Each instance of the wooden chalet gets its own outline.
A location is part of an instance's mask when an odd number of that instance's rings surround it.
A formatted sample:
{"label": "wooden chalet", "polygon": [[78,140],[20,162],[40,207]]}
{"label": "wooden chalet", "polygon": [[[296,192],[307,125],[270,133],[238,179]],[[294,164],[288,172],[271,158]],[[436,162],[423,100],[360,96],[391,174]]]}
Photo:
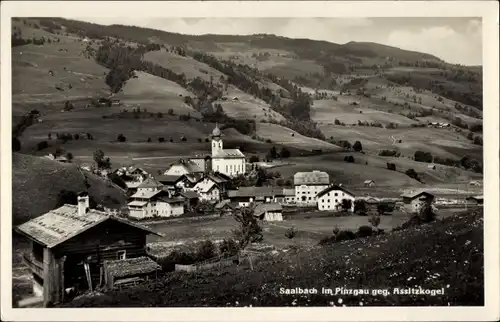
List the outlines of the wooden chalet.
{"label": "wooden chalet", "polygon": [[[29,267],[33,278],[33,290],[36,296],[43,299],[44,306],[60,303],[70,299],[74,295],[88,290],[92,291],[96,286],[103,285],[105,276],[110,274],[105,269],[104,262],[109,260],[126,260],[130,258],[138,258],[146,256],[146,235],[151,234],[161,235],[145,227],[94,209],[89,209],[89,202],[88,195],[80,194],[78,198],[78,205],[72,205],[66,204],[43,215],[33,219],[15,228],[21,234],[28,238],[31,243],[31,250],[23,256],[25,264]],[[147,276],[151,274],[156,275],[156,269],[151,269],[151,263],[146,261],[147,265],[136,275]],[[133,272],[138,272],[137,268],[129,269],[125,261],[120,263],[124,272],[131,272],[120,278],[135,277]]]}

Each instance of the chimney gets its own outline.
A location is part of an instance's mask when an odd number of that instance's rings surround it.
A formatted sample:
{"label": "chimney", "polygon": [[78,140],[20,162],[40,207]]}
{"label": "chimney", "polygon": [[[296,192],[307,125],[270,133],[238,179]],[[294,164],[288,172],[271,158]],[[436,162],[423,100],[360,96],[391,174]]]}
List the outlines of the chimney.
{"label": "chimney", "polygon": [[83,215],[88,212],[89,206],[89,198],[88,193],[84,192],[80,192],[82,193],[79,193],[77,198],[78,204],[78,215]]}

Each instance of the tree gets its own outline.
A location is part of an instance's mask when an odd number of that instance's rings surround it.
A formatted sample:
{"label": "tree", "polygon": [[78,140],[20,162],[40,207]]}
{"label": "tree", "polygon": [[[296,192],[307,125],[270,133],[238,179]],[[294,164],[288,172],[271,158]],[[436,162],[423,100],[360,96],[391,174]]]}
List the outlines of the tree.
{"label": "tree", "polygon": [[290,151],[284,147],[281,150],[280,154],[281,158],[289,158],[290,156]]}
{"label": "tree", "polygon": [[64,189],[59,192],[56,205],[56,209],[66,204],[70,204],[75,205],[77,204],[77,195],[74,191],[64,190]]}
{"label": "tree", "polygon": [[473,143],[477,145],[481,145],[482,147],[483,143],[483,140],[481,136],[475,136],[473,142]]}
{"label": "tree", "polygon": [[71,152],[67,152],[66,155],[66,159],[67,157],[68,162],[72,162],[73,158],[74,158],[72,153]]}
{"label": "tree", "polygon": [[152,142],[152,140],[150,136],[147,140],[148,143]]}
{"label": "tree", "polygon": [[119,134],[117,137],[117,141],[120,142],[124,142],[126,141],[126,137],[122,134]]}
{"label": "tree", "polygon": [[254,163],[259,162],[259,157],[254,155],[250,157],[249,161],[250,163]]}
{"label": "tree", "polygon": [[396,171],[396,165],[393,163],[387,163],[387,169],[394,171]]}
{"label": "tree", "polygon": [[97,169],[102,170],[111,168],[111,162],[109,158],[107,157],[105,157],[105,155],[103,151],[99,149],[100,150],[95,151],[93,157],[94,161],[96,165]]}
{"label": "tree", "polygon": [[353,156],[345,156],[344,161],[350,163],[354,163],[355,160]]}
{"label": "tree", "polygon": [[113,182],[115,184],[123,189],[127,189],[127,185],[123,178],[119,176],[119,175],[115,173],[112,173],[107,176],[109,180]]}
{"label": "tree", "polygon": [[13,136],[12,139],[12,150],[13,152],[17,152],[20,151],[21,147],[21,145],[20,140],[16,137]]}
{"label": "tree", "polygon": [[165,142],[165,139],[163,137],[159,137],[158,140],[160,143]]}
{"label": "tree", "polygon": [[50,132],[48,134],[48,140],[51,140],[52,138],[52,136]]}
{"label": "tree", "polygon": [[420,181],[419,176],[418,178],[418,173],[413,169],[409,169],[404,173],[411,178],[416,179],[414,180]]}
{"label": "tree", "polygon": [[378,229],[378,227],[381,221],[380,215],[372,215],[370,219],[369,218],[369,222],[377,231]]}
{"label": "tree", "polygon": [[472,141],[474,139],[474,135],[473,132],[469,132],[467,136],[468,139]]}
{"label": "tree", "polygon": [[275,159],[277,155],[277,151],[275,147],[274,146],[270,149],[269,154],[269,156],[274,159],[274,157]]}
{"label": "tree", "polygon": [[431,153],[422,151],[416,151],[414,155],[414,160],[419,162],[423,162],[430,163],[433,161],[433,157]]}
{"label": "tree", "polygon": [[245,249],[250,243],[255,242],[261,241],[263,239],[262,230],[254,214],[255,206],[256,205],[252,204],[248,207],[245,207],[234,213],[234,219],[239,223],[239,228],[233,231],[234,237],[238,242],[238,246],[240,251]]}
{"label": "tree", "polygon": [[341,206],[342,210],[346,212],[347,212],[348,210],[349,212],[352,207],[352,201],[349,199],[342,199]]}
{"label": "tree", "polygon": [[361,199],[358,199],[354,201],[354,212],[357,213],[363,214],[366,213],[367,210],[366,201]]}
{"label": "tree", "polygon": [[360,141],[356,141],[353,146],[352,149],[353,147],[354,151],[358,152],[362,151],[362,145]]}
{"label": "tree", "polygon": [[37,146],[37,150],[40,150],[38,151],[45,149],[49,147],[49,146],[47,141],[42,141],[38,143]]}

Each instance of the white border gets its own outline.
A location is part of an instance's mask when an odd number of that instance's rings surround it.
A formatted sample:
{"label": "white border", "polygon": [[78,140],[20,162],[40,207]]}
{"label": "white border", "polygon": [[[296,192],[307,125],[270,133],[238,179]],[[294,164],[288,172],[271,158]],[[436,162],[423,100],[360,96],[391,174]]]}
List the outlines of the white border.
{"label": "white border", "polygon": [[[338,1],[265,2],[249,1],[241,2],[231,1],[193,2],[189,1],[163,2],[138,1],[134,2],[81,1],[5,1],[1,5],[1,139],[0,146],[2,150],[0,174],[1,180],[1,226],[3,230],[1,236],[1,319],[11,321],[69,321],[160,321],[164,320],[175,321],[327,321],[335,320],[355,321],[391,321],[408,320],[431,321],[460,321],[499,320],[499,308],[499,218],[499,113],[498,92],[499,84],[498,41],[499,37],[498,20],[498,1],[385,1]],[[472,308],[462,307],[437,307],[319,308],[205,308],[171,308],[137,309],[132,308],[102,309],[12,309],[11,302],[11,234],[11,166],[11,76],[10,17],[16,16],[83,17],[105,17],[111,15],[115,16],[172,17],[426,17],[482,17],[483,35],[484,132],[485,256],[485,306]]]}

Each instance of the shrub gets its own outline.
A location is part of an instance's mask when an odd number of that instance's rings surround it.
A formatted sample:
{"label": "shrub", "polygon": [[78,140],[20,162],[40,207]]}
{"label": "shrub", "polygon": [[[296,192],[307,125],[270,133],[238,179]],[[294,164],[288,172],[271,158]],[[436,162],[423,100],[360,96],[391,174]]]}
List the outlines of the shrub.
{"label": "shrub", "polygon": [[413,169],[409,169],[404,173],[411,178],[416,179],[414,180],[420,181],[419,176],[418,178],[418,173]]}
{"label": "shrub", "polygon": [[420,162],[425,162],[430,163],[433,161],[433,157],[431,153],[422,151],[416,151],[414,155],[414,160]]}
{"label": "shrub", "polygon": [[297,230],[293,227],[290,228],[286,231],[285,236],[290,239],[292,239],[296,236],[297,232]]}
{"label": "shrub", "polygon": [[483,128],[481,124],[474,124],[469,126],[469,130],[472,132],[482,132]]}
{"label": "shrub", "polygon": [[147,140],[148,143],[152,142],[152,139],[149,137]]}
{"label": "shrub", "polygon": [[367,237],[368,237],[372,235],[373,233],[372,227],[365,225],[359,227],[357,233],[357,237],[362,237],[360,238]]}
{"label": "shrub", "polygon": [[351,240],[356,238],[355,234],[352,231],[348,230],[341,230],[336,236],[335,241],[338,242],[346,240]]}
{"label": "shrub", "polygon": [[224,239],[221,243],[219,247],[220,254],[225,257],[229,257],[233,256],[237,254],[239,250],[238,245],[234,239],[228,238],[230,239]]}
{"label": "shrub", "polygon": [[400,152],[395,150],[383,150],[378,153],[379,156],[394,157],[398,157],[400,156]]}
{"label": "shrub", "polygon": [[205,240],[199,247],[196,254],[197,260],[200,261],[206,260],[215,257],[216,253],[216,249],[214,243],[209,240]]}
{"label": "shrub", "polygon": [[124,189],[127,189],[127,186],[125,182],[120,176],[115,173],[112,173],[108,175],[108,179],[109,179],[115,184],[120,187]]}
{"label": "shrub", "polygon": [[119,134],[117,137],[117,141],[120,142],[124,142],[126,141],[126,137],[122,134]]}
{"label": "shrub", "polygon": [[396,165],[393,163],[387,163],[387,169],[394,171],[396,171]]}
{"label": "shrub", "polygon": [[282,158],[289,158],[290,156],[291,155],[289,150],[284,147],[281,149],[280,156]]}
{"label": "shrub", "polygon": [[37,150],[40,150],[38,151],[45,149],[49,147],[49,146],[47,141],[42,141],[38,143],[37,146]]}
{"label": "shrub", "polygon": [[483,145],[483,141],[482,137],[478,136],[475,136],[473,142],[474,144],[482,146]]}
{"label": "shrub", "polygon": [[341,204],[341,208],[342,206],[343,211],[347,212],[348,210],[349,212],[352,207],[352,200],[348,199],[342,199]]}
{"label": "shrub", "polygon": [[379,215],[373,215],[369,220],[369,222],[376,230],[379,225],[381,220]]}
{"label": "shrub", "polygon": [[163,137],[159,137],[158,140],[160,143],[165,142],[165,139]]}
{"label": "shrub", "polygon": [[367,201],[360,199],[354,201],[354,212],[357,213],[366,213],[367,209],[366,202]]}
{"label": "shrub", "polygon": [[353,150],[357,152],[363,151],[362,150],[362,145],[360,141],[356,141],[353,146]]}
{"label": "shrub", "polygon": [[353,156],[345,156],[344,161],[350,163],[354,163],[355,160]]}

